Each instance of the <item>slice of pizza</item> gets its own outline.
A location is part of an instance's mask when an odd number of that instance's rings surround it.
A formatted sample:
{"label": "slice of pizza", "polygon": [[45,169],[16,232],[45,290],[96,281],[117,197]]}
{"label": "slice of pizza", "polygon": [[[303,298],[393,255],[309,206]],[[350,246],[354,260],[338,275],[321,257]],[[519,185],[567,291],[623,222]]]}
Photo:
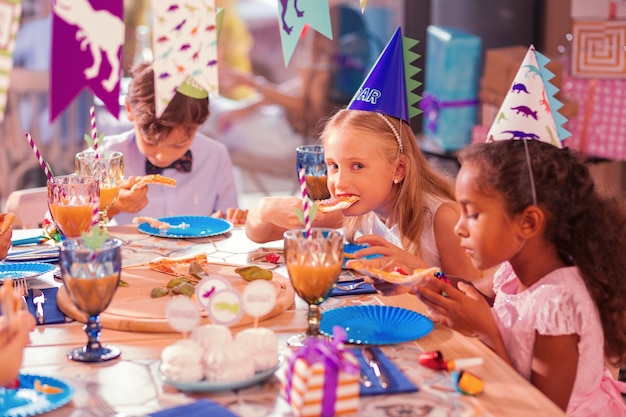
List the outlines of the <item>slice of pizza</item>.
{"label": "slice of pizza", "polygon": [[6,212],[8,213],[0,213],[0,235],[1,235],[7,231],[8,229],[12,224],[15,218],[15,214],[11,212]]}
{"label": "slice of pizza", "polygon": [[342,195],[340,196],[332,197],[328,199],[316,202],[319,211],[325,213],[338,210],[344,210],[348,208],[360,200],[360,197],[355,195]]}
{"label": "slice of pizza", "polygon": [[153,228],[162,230],[164,229],[168,229],[172,227],[172,225],[166,222],[157,219],[157,218],[145,216],[137,216],[132,219],[132,223],[135,224],[147,223]]}
{"label": "slice of pizza", "polygon": [[168,177],[158,174],[154,174],[150,175],[141,176],[137,178],[137,184],[151,184],[164,185],[174,187],[176,186],[176,181],[174,178]]}
{"label": "slice of pizza", "polygon": [[411,286],[425,278],[426,276],[430,276],[442,270],[438,267],[434,267],[422,269],[416,269],[410,274],[408,274],[403,271],[396,269],[390,271],[382,269],[365,266],[362,262],[356,261],[351,264],[352,269],[372,278],[383,280],[395,284]]}
{"label": "slice of pizza", "polygon": [[206,253],[196,254],[198,255],[179,257],[158,257],[152,260],[148,263],[148,267],[153,270],[171,275],[188,277],[196,280],[196,278],[190,274],[190,266],[193,261],[197,262],[202,267],[204,271],[208,273],[208,266],[209,264]]}

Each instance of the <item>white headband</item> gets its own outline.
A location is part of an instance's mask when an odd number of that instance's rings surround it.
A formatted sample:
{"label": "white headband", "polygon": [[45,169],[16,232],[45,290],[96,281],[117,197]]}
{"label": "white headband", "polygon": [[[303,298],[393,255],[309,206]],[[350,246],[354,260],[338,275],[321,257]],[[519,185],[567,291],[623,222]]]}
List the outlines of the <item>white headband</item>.
{"label": "white headband", "polygon": [[387,118],[386,116],[380,113],[376,112],[386,123],[389,127],[393,133],[398,143],[399,147],[399,154],[404,153],[403,145],[400,137],[397,130],[393,125]]}

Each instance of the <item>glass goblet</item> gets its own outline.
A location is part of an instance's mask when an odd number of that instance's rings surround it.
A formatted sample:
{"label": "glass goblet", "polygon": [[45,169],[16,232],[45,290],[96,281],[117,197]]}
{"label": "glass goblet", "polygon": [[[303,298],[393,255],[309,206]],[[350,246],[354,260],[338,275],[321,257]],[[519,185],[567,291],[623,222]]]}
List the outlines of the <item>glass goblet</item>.
{"label": "glass goblet", "polygon": [[305,229],[293,229],[283,232],[285,261],[289,277],[296,294],[308,304],[308,310],[307,314],[308,328],[306,334],[294,335],[288,339],[288,344],[292,346],[300,346],[306,337],[316,337],[320,335],[319,328],[321,317],[320,305],[329,295],[341,272],[343,260],[343,234],[339,230],[322,228],[312,228],[307,238]]}
{"label": "glass goblet", "polygon": [[69,359],[82,362],[102,362],[117,358],[122,353],[118,347],[111,345],[101,345],[100,336],[102,327],[99,318],[100,313],[106,309],[117,289],[120,278],[121,268],[121,240],[117,238],[107,238],[102,247],[94,250],[88,247],[82,239],[69,239],[60,243],[60,265],[64,286],[68,293],[71,301],[79,310],[87,315],[88,319],[83,329],[87,333],[88,340],[86,346],[73,349],[67,355]]}
{"label": "glass goblet", "polygon": [[314,201],[318,200],[322,200],[330,198],[330,193],[327,186],[327,167],[324,156],[324,150],[323,146],[317,145],[304,145],[296,148],[297,158],[297,168],[298,172],[303,168],[305,172],[305,178],[307,189],[307,193],[310,199]]}
{"label": "glass goblet", "polygon": [[97,151],[97,158],[94,150],[90,149],[77,153],[75,157],[75,164],[76,174],[92,176],[99,180],[100,192],[99,221],[98,223],[101,230],[105,230],[109,221],[107,213],[112,204],[116,201],[124,175],[124,168],[123,153],[116,151]]}
{"label": "glass goblet", "polygon": [[83,232],[87,232],[91,229],[93,212],[93,206],[99,197],[99,185],[97,180],[92,176],[88,176],[71,174],[71,175],[56,176],[47,181],[47,190],[48,206],[52,217],[58,229],[65,238],[73,238],[80,237]]}

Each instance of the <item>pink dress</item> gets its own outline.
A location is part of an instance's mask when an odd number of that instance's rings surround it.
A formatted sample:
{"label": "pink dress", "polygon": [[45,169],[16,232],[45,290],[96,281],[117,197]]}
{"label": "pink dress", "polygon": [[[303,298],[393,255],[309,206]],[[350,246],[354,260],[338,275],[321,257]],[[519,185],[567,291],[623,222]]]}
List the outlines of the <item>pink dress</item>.
{"label": "pink dress", "polygon": [[567,410],[568,416],[600,416],[604,417],[617,416],[626,416],[626,405],[619,392],[626,392],[626,384],[614,380],[604,365],[603,332],[597,309],[576,267],[568,267],[555,270],[522,292],[516,294],[519,283],[511,266],[508,262],[500,267],[494,277],[495,301],[492,310],[507,350],[515,368],[525,379],[530,379],[535,333],[553,336],[575,334],[580,336],[578,345],[579,357],[576,379]]}

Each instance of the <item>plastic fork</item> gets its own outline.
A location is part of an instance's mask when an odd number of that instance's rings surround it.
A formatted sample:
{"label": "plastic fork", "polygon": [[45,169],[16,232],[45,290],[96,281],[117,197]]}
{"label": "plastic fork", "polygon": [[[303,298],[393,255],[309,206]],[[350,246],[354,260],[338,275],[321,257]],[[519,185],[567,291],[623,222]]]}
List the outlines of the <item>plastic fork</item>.
{"label": "plastic fork", "polygon": [[367,283],[365,281],[361,281],[359,282],[342,285],[336,285],[336,289],[337,288],[343,291],[351,291],[356,289],[365,284]]}
{"label": "plastic fork", "polygon": [[102,412],[105,417],[119,417],[124,415],[117,412],[113,406],[106,401],[100,394],[96,393],[91,395],[95,400],[97,409]]}
{"label": "plastic fork", "polygon": [[23,308],[24,310],[28,310],[27,301],[26,303],[26,298],[28,294],[28,286],[26,282],[25,278],[16,278],[13,283],[14,285],[14,293],[22,298]]}

